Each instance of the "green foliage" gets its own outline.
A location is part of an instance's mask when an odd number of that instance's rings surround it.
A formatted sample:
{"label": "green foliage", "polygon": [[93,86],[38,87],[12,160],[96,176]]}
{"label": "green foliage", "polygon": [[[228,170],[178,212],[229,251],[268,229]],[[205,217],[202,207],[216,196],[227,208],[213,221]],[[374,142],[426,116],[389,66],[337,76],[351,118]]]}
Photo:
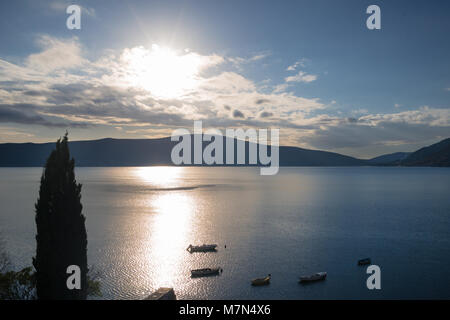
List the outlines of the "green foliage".
{"label": "green foliage", "polygon": [[90,266],[89,271],[87,275],[87,284],[88,282],[87,291],[87,295],[93,297],[95,296],[100,297],[102,296],[101,289],[101,285],[100,280],[101,276],[101,272],[93,266]]}
{"label": "green foliage", "polygon": [[[85,218],[82,213],[81,194],[81,184],[76,183],[74,170],[75,162],[70,156],[67,134],[56,142],[56,147],[49,156],[41,178],[39,197],[35,206],[36,210],[36,219],[37,233],[36,238],[37,244],[36,255],[33,259],[33,264],[36,270],[36,286],[38,299],[86,299],[88,287],[87,278],[87,235],[85,225]],[[69,265],[78,265],[81,270],[81,290],[69,290],[66,285],[67,276],[66,271]]]}
{"label": "green foliage", "polygon": [[17,272],[13,271],[8,271],[4,273],[0,273],[0,300],[32,300],[36,298],[35,281],[36,283],[35,273],[33,273],[31,267],[27,267]]}
{"label": "green foliage", "polygon": [[[7,271],[3,273],[0,273],[0,300],[34,300],[37,298],[36,291],[36,273],[32,271],[32,267],[27,267],[17,272],[15,271]],[[101,288],[101,284],[99,280],[97,280],[99,274],[97,273],[92,275],[89,273],[87,277],[87,295],[94,297],[102,297]]]}
{"label": "green foliage", "polygon": [[101,297],[102,295],[101,290],[101,286],[100,281],[94,280],[92,280],[88,275],[87,284],[88,282],[87,295],[90,296],[94,296]]}
{"label": "green foliage", "polygon": [[10,261],[9,256],[6,250],[5,242],[0,237],[0,300],[21,300],[25,299],[28,300],[36,298],[35,289],[35,278],[31,267],[25,268],[17,272],[11,270],[12,265]]}

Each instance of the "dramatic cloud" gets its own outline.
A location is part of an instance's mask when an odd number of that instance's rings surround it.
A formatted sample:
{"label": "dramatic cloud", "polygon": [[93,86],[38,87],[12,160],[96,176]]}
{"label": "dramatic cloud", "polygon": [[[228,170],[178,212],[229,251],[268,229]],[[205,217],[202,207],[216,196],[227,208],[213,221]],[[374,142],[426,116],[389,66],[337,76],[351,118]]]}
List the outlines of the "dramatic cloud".
{"label": "dramatic cloud", "polygon": [[[58,122],[59,121],[54,122],[47,119],[38,114],[35,110],[36,108],[32,105],[21,104],[13,105],[4,105],[0,104],[0,122],[7,123],[13,123],[29,125],[40,125],[50,127],[67,127],[68,123]],[[71,125],[73,127],[87,127],[87,124],[81,123],[72,122]]]}
{"label": "dramatic cloud", "polygon": [[43,51],[39,53],[30,55],[27,59],[26,63],[27,67],[40,71],[48,72],[56,70],[75,68],[87,62],[81,57],[81,48],[78,42],[77,38],[75,38],[65,41],[58,40],[45,35],[40,37],[37,42]]}
{"label": "dramatic cloud", "polygon": [[377,154],[377,146],[382,150],[393,146],[392,151],[398,151],[398,145],[412,146],[407,151],[415,150],[419,147],[429,144],[448,137],[450,133],[450,110],[424,107],[417,110],[413,110],[390,114],[385,114],[367,115],[357,118],[350,117],[346,118],[318,117],[310,120],[316,123],[316,128],[303,135],[298,141],[318,149],[332,150],[358,156],[364,155],[364,149],[368,156],[373,156]]}
{"label": "dramatic cloud", "polygon": [[[245,113],[257,115],[263,111],[262,106],[276,120],[287,124],[299,118],[304,118],[308,113],[325,107],[316,99],[308,99],[284,92],[262,93],[261,89],[251,80],[238,73],[217,67],[222,65],[227,58],[215,54],[203,55],[191,51],[175,52],[154,45],[150,48],[140,47],[128,48],[116,53],[112,52],[94,61],[90,61],[83,57],[83,49],[76,38],[62,40],[40,35],[38,42],[43,50],[27,57],[23,65],[16,65],[0,59],[0,96],[4,110],[2,121],[22,123],[26,121],[37,125],[48,126],[71,124],[130,126],[158,125],[168,127],[189,125],[192,120],[202,119],[214,124],[233,125],[232,120],[237,119],[236,125],[241,125]],[[15,106],[15,112],[23,105],[34,105],[33,115],[21,116],[6,109],[6,104]],[[246,120],[248,125],[261,126],[265,125],[254,118]],[[255,61],[262,59],[267,55],[255,55],[248,60]],[[231,118],[229,112],[232,108],[235,111]],[[46,121],[50,116],[53,121]]]}
{"label": "dramatic cloud", "polygon": [[[304,98],[286,90],[296,82],[310,82],[316,80],[317,76],[296,70],[303,65],[299,62],[291,66],[298,74],[286,78],[284,83],[271,85],[266,81],[262,86],[234,69],[228,62],[231,58],[214,54],[202,54],[189,51],[173,52],[157,46],[126,48],[117,52],[111,51],[94,61],[89,60],[83,55],[84,51],[77,38],[57,39],[42,35],[37,39],[42,51],[27,56],[22,63],[16,64],[0,59],[0,123],[24,125],[18,137],[27,133],[28,127],[37,126],[49,128],[105,128],[134,136],[168,135],[177,127],[192,127],[193,120],[202,119],[205,127],[225,128],[230,127],[280,128],[280,143],[350,153],[371,146],[374,151],[377,146],[409,145],[434,141],[450,136],[450,110],[426,107],[394,113],[372,114],[366,109],[357,107],[342,113],[337,112],[337,103],[325,104],[318,98]],[[255,56],[246,60],[259,61],[261,57]]]}

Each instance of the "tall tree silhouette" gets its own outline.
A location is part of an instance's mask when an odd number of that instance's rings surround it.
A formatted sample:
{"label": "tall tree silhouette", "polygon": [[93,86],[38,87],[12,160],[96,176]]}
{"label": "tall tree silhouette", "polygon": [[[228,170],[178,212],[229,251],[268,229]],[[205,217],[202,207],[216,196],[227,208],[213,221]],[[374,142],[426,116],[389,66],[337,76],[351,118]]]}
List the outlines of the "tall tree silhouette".
{"label": "tall tree silhouette", "polygon": [[[86,299],[87,293],[87,235],[85,225],[85,218],[82,213],[81,194],[81,184],[76,183],[74,170],[75,160],[70,158],[67,131],[65,136],[56,142],[56,149],[52,151],[47,161],[42,175],[38,199],[35,205],[36,213],[35,219],[37,228],[36,240],[37,244],[36,255],[33,259],[33,264],[36,270],[36,283],[37,295],[39,299]],[[70,274],[66,273],[69,265],[77,265],[81,271],[81,289],[68,289],[66,282]]]}

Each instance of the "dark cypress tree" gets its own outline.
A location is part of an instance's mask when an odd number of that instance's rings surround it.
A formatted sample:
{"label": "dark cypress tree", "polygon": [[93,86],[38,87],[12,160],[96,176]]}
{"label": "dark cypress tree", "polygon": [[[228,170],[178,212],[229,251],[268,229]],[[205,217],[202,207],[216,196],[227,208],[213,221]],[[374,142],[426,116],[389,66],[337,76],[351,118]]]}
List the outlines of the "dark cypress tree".
{"label": "dark cypress tree", "polygon": [[[36,270],[36,283],[37,295],[39,299],[86,299],[87,293],[87,235],[85,225],[85,218],[82,213],[81,194],[81,184],[76,183],[74,169],[75,160],[70,158],[68,142],[68,133],[56,142],[56,149],[52,151],[47,161],[42,175],[38,199],[35,205],[36,213],[35,219],[37,228],[36,238],[37,242],[36,257],[33,258],[33,264]],[[81,271],[81,289],[68,289],[66,283],[69,275],[66,268],[71,265],[78,265]]]}

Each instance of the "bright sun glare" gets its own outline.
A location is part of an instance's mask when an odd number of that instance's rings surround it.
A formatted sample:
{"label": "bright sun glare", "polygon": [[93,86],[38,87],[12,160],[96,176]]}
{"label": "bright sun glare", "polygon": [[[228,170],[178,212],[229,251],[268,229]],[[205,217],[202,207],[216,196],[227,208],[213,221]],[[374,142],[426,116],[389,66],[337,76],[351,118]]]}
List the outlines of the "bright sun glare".
{"label": "bright sun glare", "polygon": [[155,167],[140,167],[135,169],[135,174],[139,177],[146,183],[150,185],[158,187],[167,188],[173,186],[178,186],[180,177],[183,173],[184,168],[180,167],[153,166]]}
{"label": "bright sun glare", "polygon": [[177,98],[187,93],[198,85],[198,75],[203,64],[202,57],[192,52],[184,52],[180,54],[169,48],[153,45],[151,50],[141,47],[137,47],[128,50],[124,53],[123,58],[127,66],[128,79],[134,86],[146,89],[152,93],[152,95],[162,98]]}

